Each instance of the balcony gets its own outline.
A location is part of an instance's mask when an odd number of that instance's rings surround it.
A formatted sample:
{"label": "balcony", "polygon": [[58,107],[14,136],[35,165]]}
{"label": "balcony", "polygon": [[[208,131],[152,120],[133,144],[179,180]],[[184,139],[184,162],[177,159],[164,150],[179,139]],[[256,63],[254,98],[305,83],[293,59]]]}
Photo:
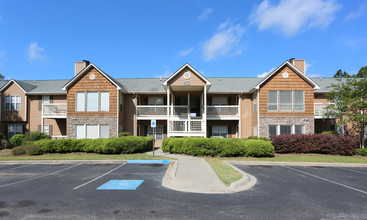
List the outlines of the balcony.
{"label": "balcony", "polygon": [[173,120],[169,122],[169,132],[170,136],[179,136],[177,137],[184,136],[204,136],[205,134],[205,121],[201,120]]}
{"label": "balcony", "polygon": [[315,103],[314,106],[314,116],[316,119],[327,118],[338,118],[335,116],[324,116],[326,113],[327,112],[326,107],[333,104],[334,103]]}
{"label": "balcony", "polygon": [[239,119],[239,106],[237,105],[231,105],[229,106],[207,106],[207,119],[212,120],[226,120],[224,119],[231,120],[235,120]]}
{"label": "balcony", "polygon": [[42,109],[43,115],[42,113],[43,118],[66,118],[67,114],[67,104],[65,103],[54,103],[50,104],[43,104]]}
{"label": "balcony", "polygon": [[157,119],[167,119],[167,106],[165,105],[138,105],[136,110],[138,119],[148,119],[152,118]]}

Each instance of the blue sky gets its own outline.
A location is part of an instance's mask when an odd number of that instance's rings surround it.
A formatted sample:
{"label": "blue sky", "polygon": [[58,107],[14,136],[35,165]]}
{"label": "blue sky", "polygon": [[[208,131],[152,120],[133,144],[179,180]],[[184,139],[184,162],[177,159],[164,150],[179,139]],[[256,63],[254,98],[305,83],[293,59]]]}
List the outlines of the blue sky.
{"label": "blue sky", "polygon": [[150,0],[144,1],[36,1],[2,1],[0,9],[0,72],[8,79],[13,78],[21,80],[32,79],[70,79],[74,75],[74,61],[89,60],[115,78],[133,78],[167,76],[188,62],[206,77],[254,77],[268,72],[290,58],[306,59],[307,75],[318,77],[331,77],[340,68],[352,74],[367,64],[367,2],[363,0],[344,1],[330,0],[271,0],[247,1],[239,0],[217,1],[174,1],[170,0],[154,1]]}

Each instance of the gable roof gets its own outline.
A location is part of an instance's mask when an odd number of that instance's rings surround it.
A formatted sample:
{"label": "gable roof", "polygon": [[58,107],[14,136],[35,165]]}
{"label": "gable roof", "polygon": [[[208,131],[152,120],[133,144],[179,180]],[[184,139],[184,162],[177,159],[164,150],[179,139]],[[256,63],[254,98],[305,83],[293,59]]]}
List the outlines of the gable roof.
{"label": "gable roof", "polygon": [[184,65],[169,77],[162,83],[164,84],[162,85],[167,86],[168,81],[169,81],[180,72],[185,68],[187,67],[188,68],[192,71],[201,79],[207,84],[205,85],[211,85],[211,82],[208,80],[201,74],[197,71],[190,65],[187,63]]}
{"label": "gable roof", "polygon": [[279,70],[286,65],[293,70],[293,71],[307,82],[311,84],[314,88],[315,89],[320,89],[320,87],[313,81],[303,73],[297,68],[288,61],[286,61],[283,63],[277,68],[264,77],[262,81],[255,86],[254,89],[259,89],[261,85],[265,82]]}
{"label": "gable roof", "polygon": [[100,69],[95,65],[92,63],[91,63],[76,75],[67,83],[64,85],[62,89],[65,90],[71,85],[78,79],[86,73],[89,69],[93,67],[99,72],[108,80],[119,89],[125,91],[122,87],[117,81],[107,74]]}
{"label": "gable roof", "polygon": [[12,79],[11,79],[1,88],[0,92],[1,92],[6,88],[12,83],[15,83],[18,87],[22,89],[25,94],[26,92],[26,91],[16,80]]}

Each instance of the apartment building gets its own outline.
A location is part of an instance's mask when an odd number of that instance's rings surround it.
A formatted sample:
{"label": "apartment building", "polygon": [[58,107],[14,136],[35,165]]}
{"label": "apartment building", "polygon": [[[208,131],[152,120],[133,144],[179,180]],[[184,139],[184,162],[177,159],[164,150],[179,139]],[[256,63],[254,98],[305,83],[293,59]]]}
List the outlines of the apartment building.
{"label": "apartment building", "polygon": [[167,137],[179,137],[186,136],[242,138],[254,135],[268,137],[273,135],[299,133],[307,134],[335,129],[335,118],[323,118],[325,107],[331,103],[327,100],[328,86],[339,82],[332,78],[310,78],[305,73],[305,60],[293,59],[286,61],[265,77],[214,77],[206,78],[187,63],[166,79],[154,78],[113,78],[89,61],[75,62],[75,76],[69,80],[16,80],[0,81],[1,103],[0,117],[1,121],[0,129],[8,138],[13,135],[37,130],[46,132],[56,138],[93,138],[117,136],[119,132],[128,132],[138,136],[153,136],[153,130],[150,126],[150,120],[155,119],[157,123],[155,138],[159,141]]}

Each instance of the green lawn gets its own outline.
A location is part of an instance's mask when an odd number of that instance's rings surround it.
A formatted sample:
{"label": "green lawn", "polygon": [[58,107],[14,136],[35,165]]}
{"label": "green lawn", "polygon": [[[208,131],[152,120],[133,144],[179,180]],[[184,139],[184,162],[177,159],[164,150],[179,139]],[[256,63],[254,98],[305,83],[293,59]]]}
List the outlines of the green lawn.
{"label": "green lawn", "polygon": [[242,174],[236,170],[235,170],[221,160],[217,158],[204,158],[213,169],[221,181],[228,186],[232,183],[242,178]]}
{"label": "green lawn", "polygon": [[11,155],[11,150],[2,150],[0,153],[0,161],[25,160],[128,160],[132,159],[147,160],[155,159],[159,160],[166,159],[174,160],[175,159],[161,156],[153,156],[145,153],[137,154],[128,154],[112,155],[106,154],[84,153],[76,153],[54,154],[47,154],[35,156],[30,156],[26,155],[16,156]]}

